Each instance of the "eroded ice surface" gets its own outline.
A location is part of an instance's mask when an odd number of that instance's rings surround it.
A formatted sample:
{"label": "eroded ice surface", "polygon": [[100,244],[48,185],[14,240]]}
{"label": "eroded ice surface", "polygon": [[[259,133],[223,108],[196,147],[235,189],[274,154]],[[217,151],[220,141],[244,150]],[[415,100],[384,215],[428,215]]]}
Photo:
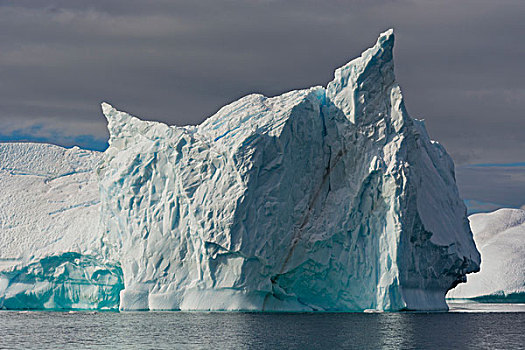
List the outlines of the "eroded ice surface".
{"label": "eroded ice surface", "polygon": [[467,283],[459,285],[446,295],[450,298],[458,298],[477,299],[483,301],[516,302],[525,302],[525,210],[517,209],[500,209],[491,213],[484,213],[474,214],[469,217],[475,241],[482,255],[482,260],[480,272],[469,276]]}
{"label": "eroded ice surface", "polygon": [[106,260],[102,244],[102,231],[99,222],[100,197],[95,169],[101,158],[101,154],[76,148],[68,149],[52,145],[27,143],[7,143],[0,146],[0,308],[20,309],[29,308],[67,308],[118,308],[120,291],[123,287],[120,264]]}
{"label": "eroded ice surface", "polygon": [[248,310],[392,310],[409,309],[432,310],[446,309],[445,293],[479,267],[480,257],[472,239],[465,208],[456,187],[452,160],[438,143],[430,140],[423,123],[410,118],[405,109],[400,89],[395,80],[392,54],[394,36],[391,30],[380,35],[375,46],[336,71],[334,80],[327,85],[291,92],[272,98],[254,94],[227,105],[199,126],[179,127],[140,120],[103,103],[110,133],[109,146],[99,170],[104,243],[117,253],[123,269],[125,289],[121,293],[120,308],[125,309]]}

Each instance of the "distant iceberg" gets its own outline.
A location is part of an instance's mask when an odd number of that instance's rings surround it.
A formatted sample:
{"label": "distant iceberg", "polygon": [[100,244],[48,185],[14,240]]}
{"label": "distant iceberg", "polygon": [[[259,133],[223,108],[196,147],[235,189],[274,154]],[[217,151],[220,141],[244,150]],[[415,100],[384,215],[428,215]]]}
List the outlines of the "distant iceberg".
{"label": "distant iceberg", "polygon": [[[138,119],[103,103],[103,111],[108,121],[110,145],[96,165],[98,179],[92,177],[64,193],[61,214],[67,216],[72,206],[89,202],[84,215],[91,237],[44,250],[55,257],[73,251],[81,255],[74,271],[86,260],[90,264],[82,281],[87,288],[100,284],[91,271],[102,269],[112,288],[87,292],[94,304],[87,307],[98,307],[97,293],[107,299],[106,307],[115,301],[115,292],[119,290],[118,304],[122,310],[231,310],[282,311],[445,310],[445,293],[466,279],[465,275],[479,269],[480,257],[472,238],[466,212],[455,183],[453,162],[442,146],[428,138],[423,122],[408,117],[399,86],[395,82],[392,52],[395,38],[391,30],[381,34],[375,46],[336,71],[334,80],[325,87],[318,86],[269,98],[255,93],[225,106],[199,126],[177,127]],[[28,257],[0,272],[0,300],[13,300],[13,272],[35,263],[33,248],[21,254]],[[30,233],[35,239],[55,229],[51,226]],[[4,242],[12,239],[8,230],[1,229],[0,236]],[[32,293],[29,283],[19,297]],[[83,294],[81,287],[70,295]],[[100,194],[91,195],[98,184]],[[41,305],[53,305],[42,299]]]}
{"label": "distant iceberg", "polygon": [[518,302],[525,303],[525,210],[517,209],[500,209],[491,213],[484,213],[474,214],[469,217],[475,241],[479,248],[483,258],[480,272],[469,276],[467,283],[458,286],[447,294],[448,299],[470,299],[488,302]]}
{"label": "distant iceberg", "polygon": [[119,292],[123,287],[122,272],[119,261],[109,259],[105,251],[99,217],[100,205],[98,185],[95,169],[101,159],[101,154],[76,148],[69,149],[47,144],[21,143],[0,143],[0,308],[17,309],[119,309]]}

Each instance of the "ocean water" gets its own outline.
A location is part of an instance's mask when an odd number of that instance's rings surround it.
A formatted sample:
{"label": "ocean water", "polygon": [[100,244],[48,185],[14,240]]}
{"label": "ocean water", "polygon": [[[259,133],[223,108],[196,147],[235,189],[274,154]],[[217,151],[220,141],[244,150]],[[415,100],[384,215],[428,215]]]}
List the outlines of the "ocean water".
{"label": "ocean water", "polygon": [[287,313],[260,314],[255,313],[155,312],[86,312],[0,311],[0,349],[7,349],[323,349],[525,349],[525,305],[477,304],[456,304],[451,306],[451,313]]}

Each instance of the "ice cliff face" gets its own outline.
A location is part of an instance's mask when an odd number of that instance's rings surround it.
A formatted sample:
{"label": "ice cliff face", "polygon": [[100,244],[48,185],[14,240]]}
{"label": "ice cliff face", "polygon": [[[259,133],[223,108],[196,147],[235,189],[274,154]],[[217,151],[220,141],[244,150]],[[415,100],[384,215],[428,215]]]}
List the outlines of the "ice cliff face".
{"label": "ice cliff face", "polygon": [[68,149],[52,145],[24,143],[7,143],[0,146],[0,308],[17,309],[80,309],[119,308],[119,291],[123,288],[121,266],[116,262],[106,258],[102,252],[102,232],[99,222],[100,197],[95,169],[101,158],[101,154],[76,148]]}
{"label": "ice cliff face", "polygon": [[450,298],[473,299],[485,301],[525,302],[525,210],[517,209],[500,209],[491,213],[482,213],[471,215],[469,218],[475,240],[481,252],[483,259],[480,272],[468,277],[468,283],[459,285],[446,295]]}
{"label": "ice cliff face", "polygon": [[125,288],[121,294],[120,307],[124,309],[241,310],[357,310],[446,309],[445,293],[464,279],[466,274],[479,269],[480,257],[472,239],[465,208],[456,188],[452,160],[438,143],[430,140],[422,122],[410,118],[405,109],[400,89],[395,82],[392,53],[395,38],[391,30],[380,35],[375,46],[336,71],[334,79],[327,87],[315,87],[270,98],[259,95],[249,95],[223,108],[199,126],[179,127],[140,120],[103,103],[110,133],[110,144],[99,170],[104,249],[117,253],[122,266]]}

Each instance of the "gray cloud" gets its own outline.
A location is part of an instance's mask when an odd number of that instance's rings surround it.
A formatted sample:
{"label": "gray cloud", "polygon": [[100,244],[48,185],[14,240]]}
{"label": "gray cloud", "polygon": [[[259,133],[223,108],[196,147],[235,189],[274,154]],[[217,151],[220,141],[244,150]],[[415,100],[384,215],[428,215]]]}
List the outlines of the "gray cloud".
{"label": "gray cloud", "polygon": [[[520,0],[413,1],[407,0],[343,1],[275,1],[269,0],[231,1],[74,1],[40,1],[0,1],[0,135],[38,133],[38,137],[66,145],[84,140],[82,146],[89,146],[89,136],[101,139],[108,138],[98,103],[105,101],[141,117],[179,125],[200,122],[225,104],[251,92],[273,95],[286,91],[325,83],[332,79],[333,70],[372,45],[380,32],[390,27],[396,30],[396,73],[405,95],[407,107],[412,116],[425,119],[431,136],[443,143],[458,163],[505,162],[524,160],[525,138],[525,81],[524,77],[525,46],[523,42],[525,3]],[[73,138],[84,134],[83,140]]]}
{"label": "gray cloud", "polygon": [[456,172],[456,179],[462,198],[468,199],[467,204],[473,207],[480,207],[484,206],[487,208],[475,208],[475,211],[489,211],[503,207],[513,207],[518,208],[525,205],[525,162],[519,165],[477,166],[471,166],[467,165],[457,167]]}

